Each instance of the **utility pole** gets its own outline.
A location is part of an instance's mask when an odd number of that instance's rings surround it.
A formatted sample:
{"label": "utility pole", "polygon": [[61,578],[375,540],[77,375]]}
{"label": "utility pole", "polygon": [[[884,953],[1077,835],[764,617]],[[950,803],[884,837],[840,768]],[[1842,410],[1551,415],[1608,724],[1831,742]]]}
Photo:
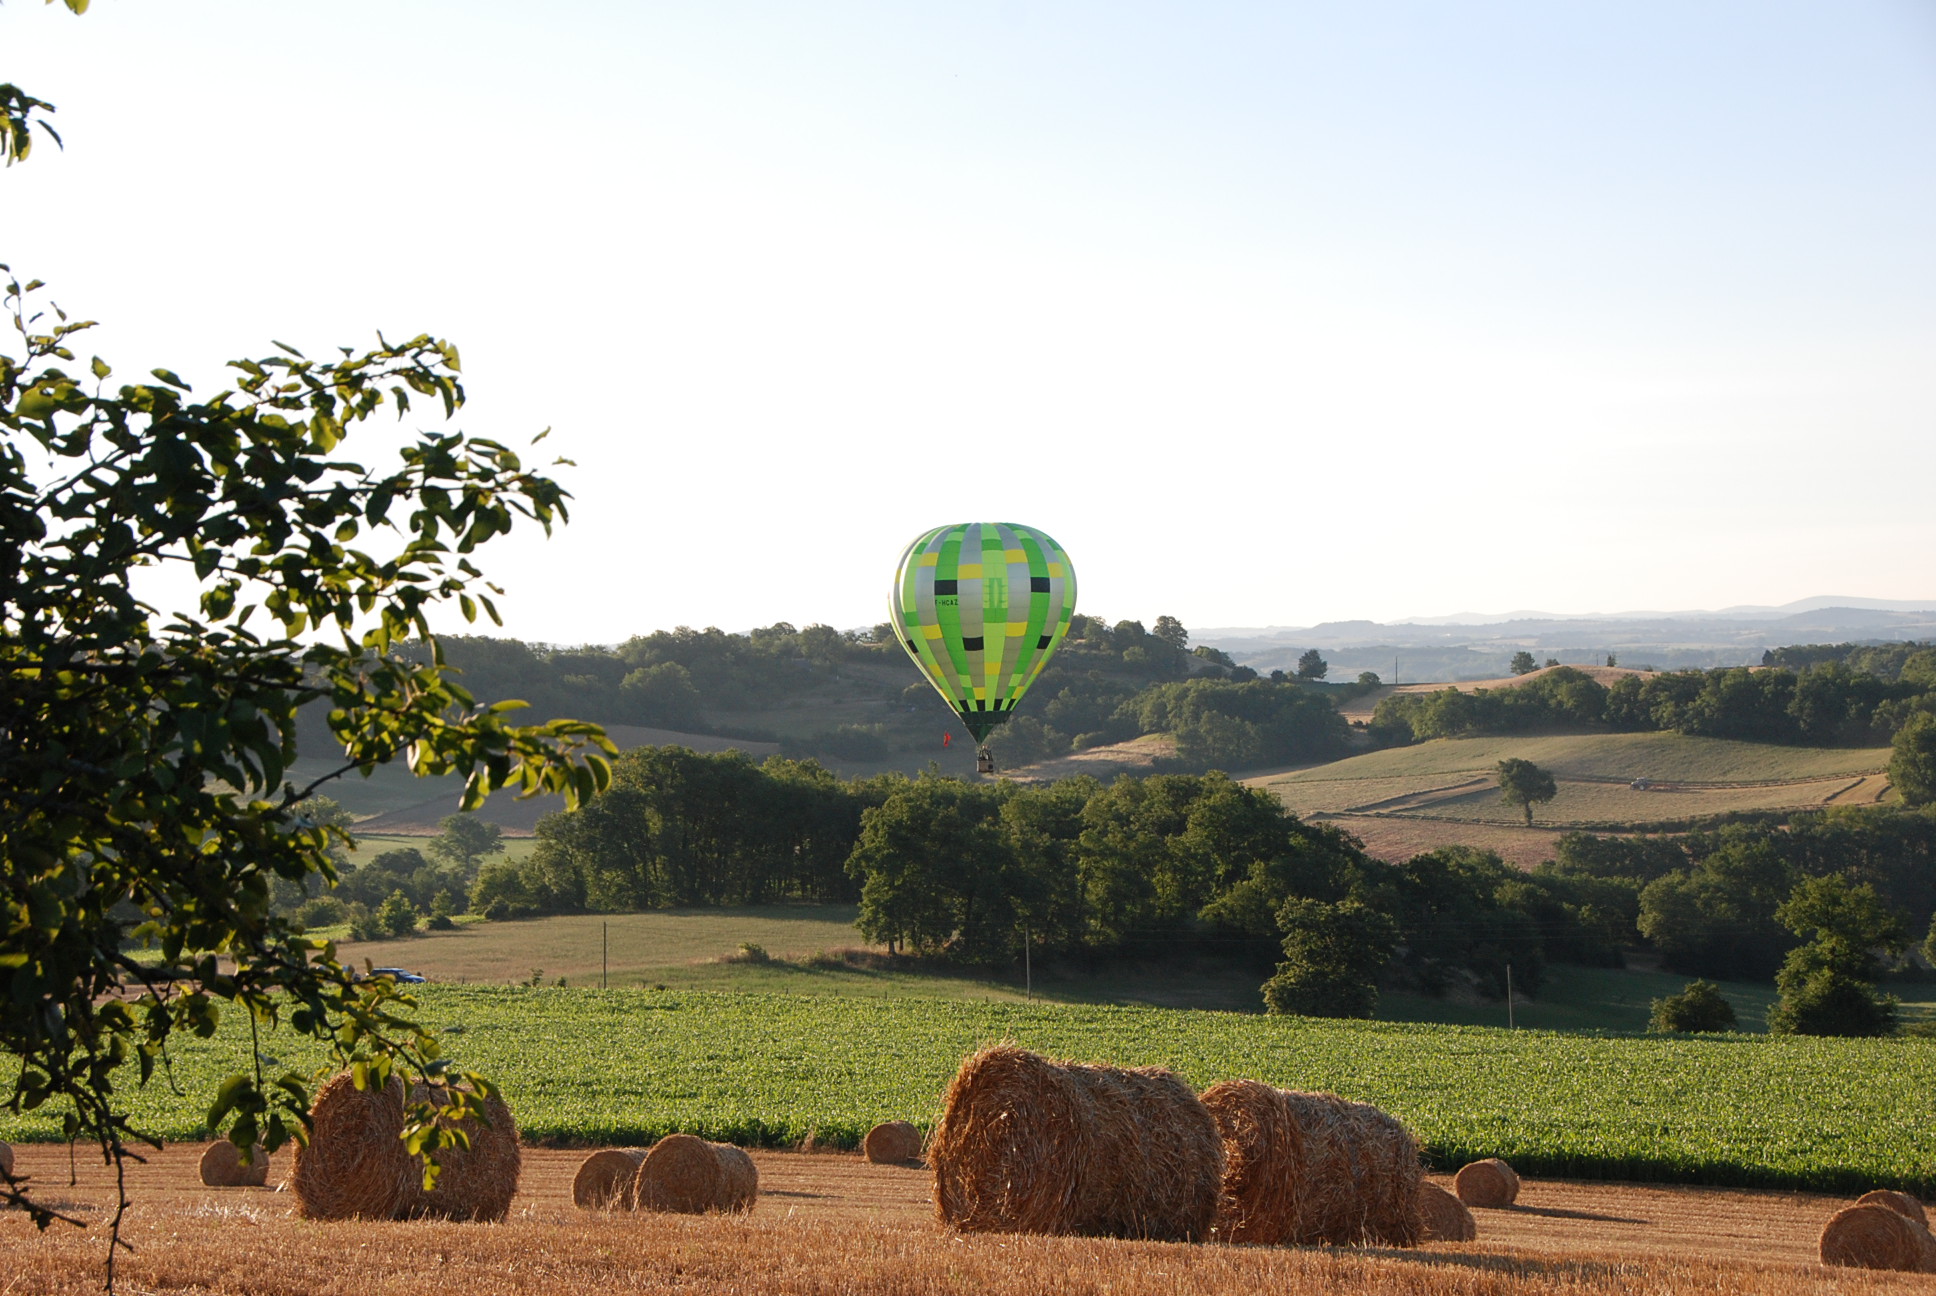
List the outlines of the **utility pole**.
{"label": "utility pole", "polygon": [[609,922],[605,920],[602,924],[601,979],[601,989],[608,989],[609,961]]}
{"label": "utility pole", "polygon": [[1512,975],[1512,966],[1509,961],[1506,966],[1507,979],[1507,1000],[1509,1024],[1509,1029],[1515,1029],[1513,1002]]}
{"label": "utility pole", "polygon": [[1028,1001],[1032,1002],[1032,972],[1029,929],[1025,924],[1024,931],[1025,978],[1025,991]]}

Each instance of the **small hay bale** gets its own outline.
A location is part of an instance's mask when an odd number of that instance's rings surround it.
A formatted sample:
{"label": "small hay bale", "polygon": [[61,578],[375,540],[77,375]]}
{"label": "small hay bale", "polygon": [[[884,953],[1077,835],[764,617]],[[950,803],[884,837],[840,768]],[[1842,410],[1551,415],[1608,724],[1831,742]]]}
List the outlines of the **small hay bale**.
{"label": "small hay bale", "polygon": [[[420,1163],[412,1159],[414,1174],[399,1209],[401,1218],[432,1217],[454,1220],[500,1221],[507,1217],[522,1169],[517,1126],[508,1107],[499,1094],[485,1100],[480,1118],[461,1122],[439,1116],[440,1127],[463,1129],[470,1137],[471,1147],[449,1147],[438,1150],[439,1175],[434,1191],[424,1192]],[[450,1090],[444,1087],[417,1085],[412,1091],[412,1101],[428,1101],[441,1108],[451,1104]]]}
{"label": "small hay bale", "polygon": [[917,1128],[909,1122],[896,1120],[876,1124],[866,1135],[863,1145],[863,1155],[868,1162],[878,1164],[902,1164],[918,1160],[921,1153],[921,1135]]}
{"label": "small hay bale", "polygon": [[725,1171],[713,1146],[704,1139],[685,1133],[674,1133],[655,1142],[638,1165],[633,1193],[636,1209],[695,1214],[718,1208],[725,1195]]}
{"label": "small hay bale", "polygon": [[638,1167],[645,1155],[644,1149],[600,1149],[586,1157],[574,1177],[572,1194],[575,1205],[582,1209],[597,1210],[632,1209],[632,1190]]}
{"label": "small hay bale", "polygon": [[1519,1192],[1520,1179],[1507,1163],[1497,1158],[1489,1158],[1468,1164],[1460,1169],[1455,1176],[1454,1191],[1465,1205],[1487,1208],[1506,1208],[1513,1204]]}
{"label": "small hay bale", "polygon": [[758,1171],[751,1158],[742,1148],[729,1144],[713,1144],[724,1174],[720,1208],[727,1211],[744,1213],[751,1210],[758,1200]]}
{"label": "small hay bale", "polygon": [[1424,1241],[1442,1241],[1461,1242],[1474,1240],[1476,1236],[1476,1222],[1471,1211],[1456,1195],[1433,1183],[1422,1182],[1419,1189],[1420,1239]]}
{"label": "small hay bale", "polygon": [[1927,1228],[1928,1220],[1922,1204],[1913,1196],[1894,1190],[1878,1189],[1863,1194],[1854,1204],[1859,1205],[1876,1204],[1885,1206]]}
{"label": "small hay bale", "polygon": [[320,1220],[396,1218],[411,1192],[420,1188],[421,1166],[406,1150],[401,1138],[404,1116],[402,1082],[394,1076],[384,1088],[357,1089],[347,1071],[326,1082],[317,1093],[312,1109],[309,1143],[297,1147],[289,1183],[301,1217]]}
{"label": "small hay bale", "polygon": [[1874,1203],[1849,1206],[1829,1218],[1819,1240],[1819,1256],[1823,1263],[1842,1266],[1927,1273],[1936,1271],[1936,1242],[1926,1227],[1884,1205]]}
{"label": "small hay bale", "polygon": [[1301,1131],[1282,1092],[1258,1081],[1236,1080],[1216,1083],[1200,1096],[1218,1128],[1223,1144],[1225,1167],[1214,1231],[1219,1241],[1272,1244],[1287,1241],[1296,1233],[1301,1193],[1305,1180],[1305,1149]]}
{"label": "small hay bale", "polygon": [[200,1181],[206,1187],[265,1186],[270,1158],[262,1144],[254,1144],[252,1164],[243,1165],[237,1147],[225,1138],[212,1143],[205,1149],[198,1166]]}
{"label": "small hay bale", "polygon": [[968,1057],[951,1083],[928,1150],[938,1217],[954,1229],[1195,1241],[1208,1234],[1217,1205],[1224,1158],[1217,1127],[1196,1095],[1172,1073],[1159,1068],[1130,1069],[1055,1062],[1018,1047],[999,1044]]}

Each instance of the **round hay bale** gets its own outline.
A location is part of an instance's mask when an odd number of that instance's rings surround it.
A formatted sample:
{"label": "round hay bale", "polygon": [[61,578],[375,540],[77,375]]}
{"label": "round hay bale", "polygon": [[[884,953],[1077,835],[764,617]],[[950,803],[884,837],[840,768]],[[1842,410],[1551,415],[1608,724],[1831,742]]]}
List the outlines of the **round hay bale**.
{"label": "round hay bale", "polygon": [[1878,1189],[1865,1193],[1855,1201],[1855,1205],[1877,1204],[1887,1207],[1924,1226],[1928,1226],[1927,1216],[1921,1203],[1913,1196],[1894,1190]]}
{"label": "round hay bale", "polygon": [[1474,1240],[1476,1236],[1476,1222],[1471,1211],[1456,1195],[1433,1183],[1421,1182],[1419,1190],[1420,1239],[1424,1241],[1442,1241],[1461,1242]]}
{"label": "round hay bale", "polygon": [[1257,1081],[1231,1080],[1212,1085],[1200,1097],[1218,1127],[1226,1162],[1213,1232],[1219,1240],[1237,1243],[1277,1244],[1290,1240],[1296,1232],[1306,1157],[1302,1134],[1282,1091]]}
{"label": "round hay bale", "polygon": [[1305,1154],[1296,1229],[1288,1241],[1303,1244],[1359,1245],[1367,1242],[1406,1247],[1417,1243],[1420,1225],[1418,1191],[1423,1172],[1415,1139],[1401,1122],[1376,1107],[1320,1092],[1283,1091],[1284,1100],[1300,1132]]}
{"label": "round hay bale", "polygon": [[200,1159],[198,1168],[201,1184],[212,1187],[265,1186],[267,1177],[269,1157],[265,1148],[259,1144],[254,1145],[251,1165],[242,1165],[239,1149],[227,1139],[222,1139],[208,1145]]}
{"label": "round hay bale", "polygon": [[575,1205],[582,1209],[597,1210],[632,1209],[631,1193],[638,1166],[646,1154],[643,1149],[602,1149],[587,1156],[574,1176],[572,1194]]}
{"label": "round hay bale", "polygon": [[14,1161],[14,1154],[11,1145],[4,1141],[0,1141],[0,1176],[12,1176]]}
{"label": "round hay bale", "polygon": [[722,1168],[723,1180],[720,1209],[733,1212],[747,1212],[753,1208],[758,1199],[758,1172],[750,1156],[739,1147],[729,1144],[715,1144],[714,1147]]}
{"label": "round hay bale", "polygon": [[944,1097],[944,1112],[927,1149],[940,1221],[963,1231],[1001,1231],[1194,1241],[1207,1235],[1215,1214],[1223,1168],[1222,1144],[1216,1125],[1194,1093],[1169,1071],[1058,1063],[1017,1047],[999,1044],[967,1057]]}
{"label": "round hay bale", "polygon": [[1884,1205],[1872,1203],[1850,1206],[1830,1217],[1819,1239],[1819,1255],[1823,1263],[1842,1266],[1914,1272],[1936,1272],[1936,1242],[1924,1226]]}
{"label": "round hay bale", "polygon": [[675,1133],[656,1141],[640,1162],[634,1181],[633,1197],[637,1209],[667,1212],[696,1214],[717,1208],[724,1198],[725,1171],[712,1144],[692,1134]]}
{"label": "round hay bale", "polygon": [[1505,1161],[1495,1158],[1489,1158],[1468,1164],[1460,1169],[1455,1176],[1454,1189],[1460,1200],[1467,1205],[1488,1208],[1507,1208],[1515,1202],[1520,1186],[1519,1177]]}
{"label": "round hay bale", "polygon": [[919,1160],[921,1153],[921,1136],[919,1130],[909,1122],[896,1120],[880,1123],[871,1128],[863,1141],[863,1155],[868,1162],[878,1164],[902,1164]]}
{"label": "round hay bale", "polygon": [[[435,1189],[427,1193],[423,1188],[421,1163],[412,1158],[413,1177],[399,1208],[399,1218],[432,1217],[454,1220],[501,1221],[507,1216],[522,1171],[517,1125],[500,1094],[485,1100],[480,1118],[461,1122],[451,1118],[438,1117],[439,1127],[463,1129],[470,1137],[471,1147],[449,1147],[438,1150],[439,1175]],[[428,1101],[440,1108],[451,1104],[450,1090],[443,1086],[418,1086],[412,1089],[412,1102]]]}
{"label": "round hay bale", "polygon": [[289,1182],[301,1217],[318,1220],[395,1218],[412,1190],[420,1185],[421,1167],[407,1152],[401,1139],[404,1116],[402,1082],[394,1076],[385,1088],[356,1089],[350,1072],[335,1076],[321,1087],[312,1106],[310,1136],[307,1145],[298,1145]]}

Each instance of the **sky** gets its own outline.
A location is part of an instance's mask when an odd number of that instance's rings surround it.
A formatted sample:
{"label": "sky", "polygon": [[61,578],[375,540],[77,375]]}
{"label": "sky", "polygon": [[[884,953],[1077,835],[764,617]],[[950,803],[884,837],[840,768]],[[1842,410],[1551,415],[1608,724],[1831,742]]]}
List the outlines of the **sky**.
{"label": "sky", "polygon": [[[1530,608],[1565,613],[1779,604],[1816,594],[1936,601],[1936,8],[1924,0],[1239,3],[605,2],[96,0],[87,14],[19,0],[0,6],[0,76],[55,104],[64,143],[0,174],[0,258],[73,313],[102,321],[87,346],[127,373],[165,365],[212,392],[228,359],[431,333],[459,344],[470,399],[454,426],[520,446],[546,427],[574,515],[568,528],[496,540],[480,564],[506,591],[504,633],[555,643],[610,642],[673,625],[875,624],[902,547],[934,525],[993,519],[1043,528],[1070,552],[1085,613],[1198,626],[1285,625]],[[404,434],[439,426],[414,414],[346,444],[379,463]]]}

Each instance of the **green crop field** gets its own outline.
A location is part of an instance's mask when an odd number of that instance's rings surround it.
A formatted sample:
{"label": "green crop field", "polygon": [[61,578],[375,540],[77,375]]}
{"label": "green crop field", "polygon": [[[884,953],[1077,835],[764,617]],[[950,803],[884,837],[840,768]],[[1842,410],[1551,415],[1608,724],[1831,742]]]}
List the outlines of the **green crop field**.
{"label": "green crop field", "polygon": [[[874,1121],[900,1117],[931,1125],[949,1077],[971,1049],[1004,1039],[1064,1057],[1120,1064],[1170,1066],[1198,1087],[1229,1077],[1254,1077],[1288,1087],[1326,1089],[1383,1107],[1411,1124],[1438,1167],[1498,1154],[1528,1173],[1851,1191],[1882,1185],[1936,1193],[1936,1130],[1926,1118],[1927,1095],[1936,1085],[1936,1040],[1845,1041],[1737,1036],[1700,1038],[1571,1035],[1468,1027],[1356,1023],[1161,1009],[547,988],[424,987],[422,1017],[447,1031],[450,1055],[501,1083],[528,1138],[565,1143],[637,1143],[677,1129],[750,1144],[788,1145],[809,1137],[851,1145]],[[204,1137],[203,1116],[213,1085],[247,1058],[247,1027],[231,1017],[214,1040],[181,1043],[172,1057],[176,1094],[160,1076],[134,1103],[139,1124],[172,1140]],[[54,1116],[0,1116],[0,1139],[53,1140]],[[286,1065],[315,1066],[320,1055],[268,1037],[262,1046]]]}

